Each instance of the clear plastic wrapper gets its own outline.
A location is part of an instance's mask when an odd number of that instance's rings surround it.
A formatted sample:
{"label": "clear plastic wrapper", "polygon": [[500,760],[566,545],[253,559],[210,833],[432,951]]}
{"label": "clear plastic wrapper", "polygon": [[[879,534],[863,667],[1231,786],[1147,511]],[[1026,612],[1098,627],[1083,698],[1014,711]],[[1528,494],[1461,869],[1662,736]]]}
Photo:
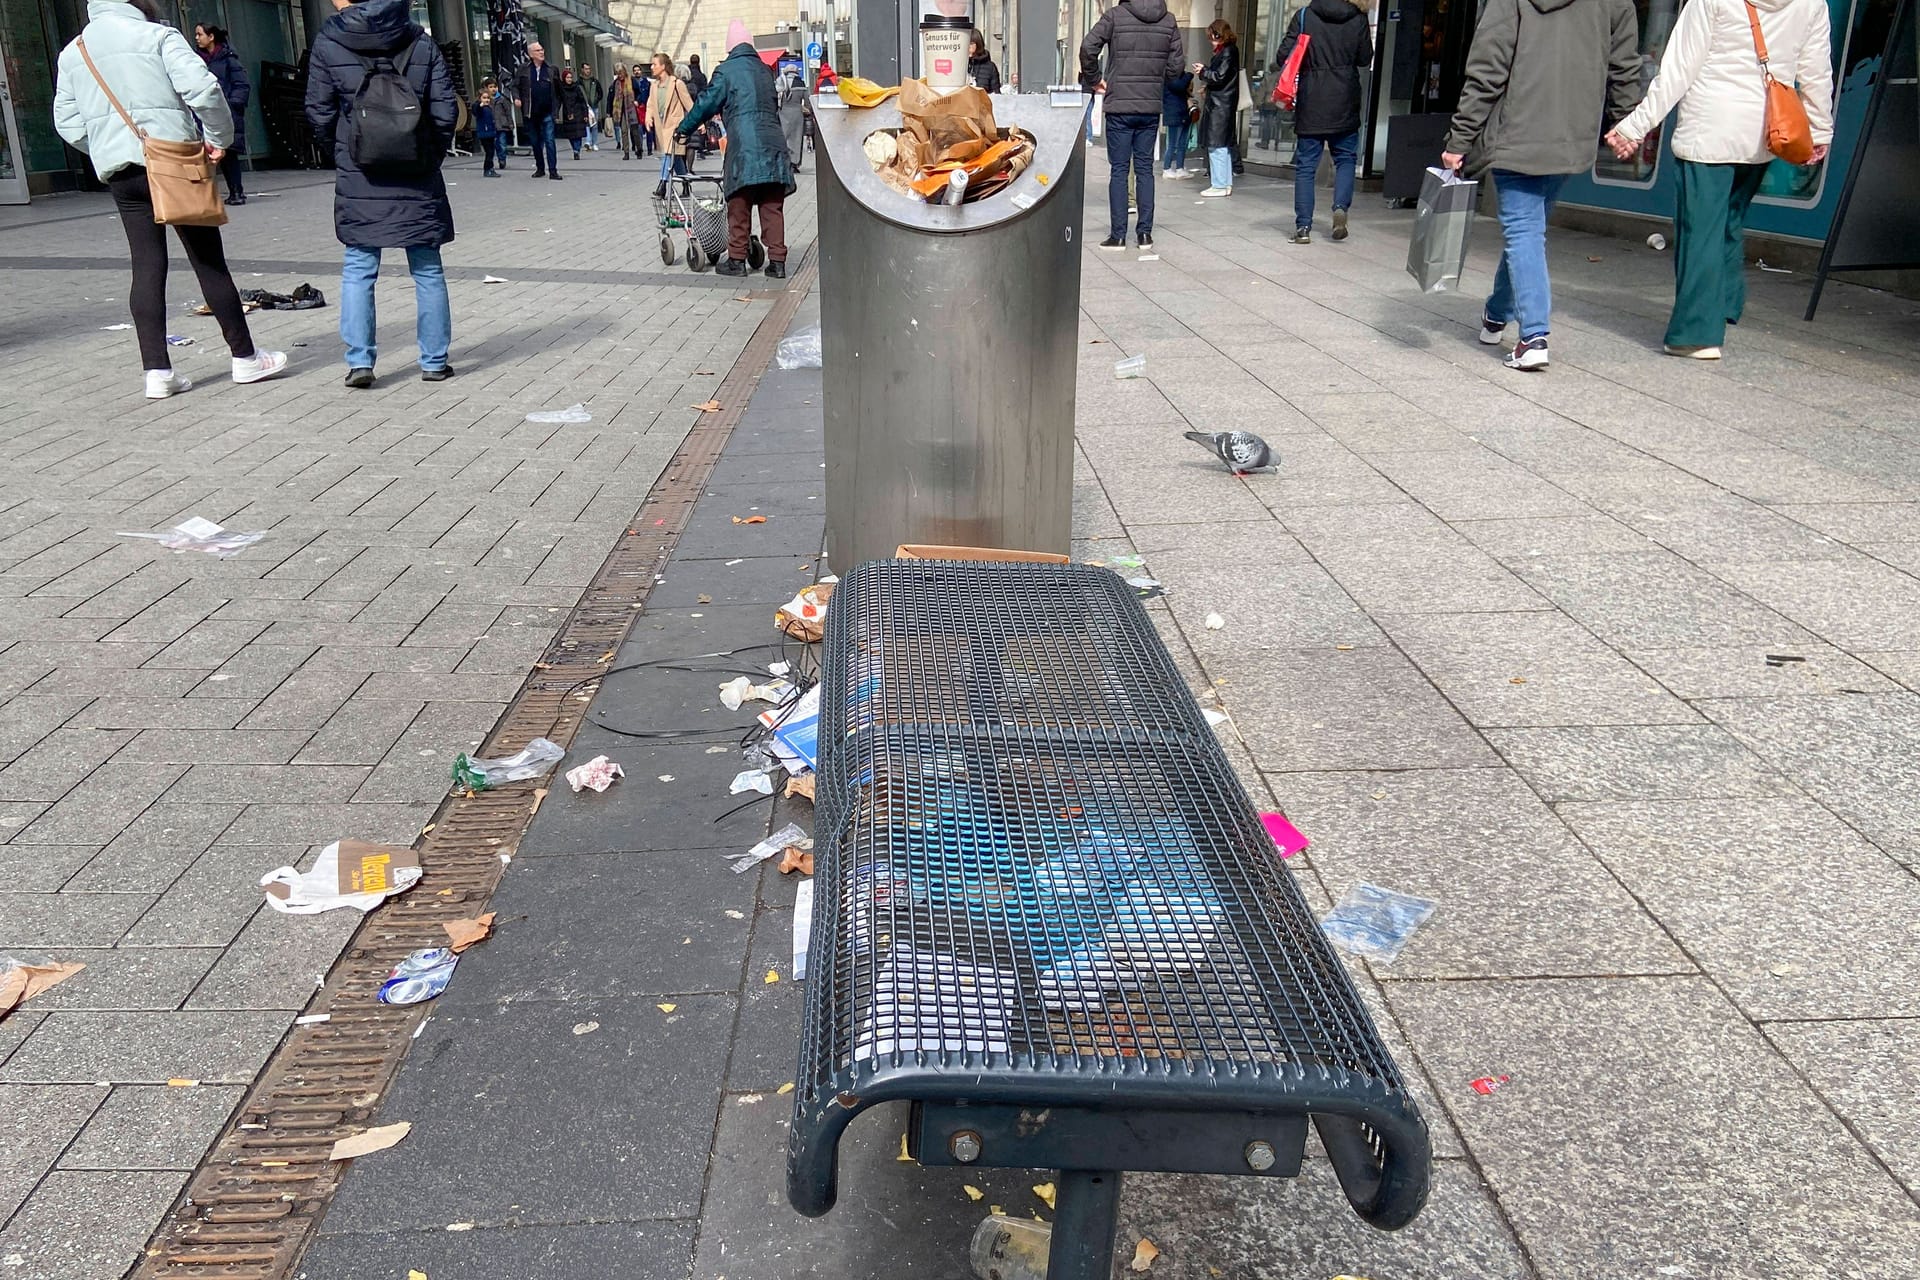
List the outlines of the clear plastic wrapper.
{"label": "clear plastic wrapper", "polygon": [[776,350],[776,364],[783,370],[801,368],[821,368],[823,363],[822,348],[822,331],[817,325],[799,331],[782,339]]}
{"label": "clear plastic wrapper", "polygon": [[1396,959],[1417,929],[1432,915],[1437,905],[1434,900],[1403,894],[1365,882],[1352,886],[1322,922],[1323,931],[1334,944],[1350,954],[1387,964]]}
{"label": "clear plastic wrapper", "polygon": [[453,766],[453,779],[455,783],[472,791],[480,791],[514,782],[537,778],[547,773],[564,754],[564,748],[543,737],[533,739],[524,749],[509,756],[491,759],[475,757],[463,753],[457,756]]}

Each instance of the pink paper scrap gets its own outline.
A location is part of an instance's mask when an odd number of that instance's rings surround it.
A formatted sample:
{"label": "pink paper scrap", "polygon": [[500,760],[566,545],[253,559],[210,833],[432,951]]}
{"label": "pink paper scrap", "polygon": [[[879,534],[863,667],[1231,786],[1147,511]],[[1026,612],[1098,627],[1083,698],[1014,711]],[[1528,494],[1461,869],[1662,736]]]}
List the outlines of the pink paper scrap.
{"label": "pink paper scrap", "polygon": [[1261,822],[1279,850],[1282,858],[1291,857],[1307,848],[1310,841],[1281,813],[1267,813],[1261,815]]}

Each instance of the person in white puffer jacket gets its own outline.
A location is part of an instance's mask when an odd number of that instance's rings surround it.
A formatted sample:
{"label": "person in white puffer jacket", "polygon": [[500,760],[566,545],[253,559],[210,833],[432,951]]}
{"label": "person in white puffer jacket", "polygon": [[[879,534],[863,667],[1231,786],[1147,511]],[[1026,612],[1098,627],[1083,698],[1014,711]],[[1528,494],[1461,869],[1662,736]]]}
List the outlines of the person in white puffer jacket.
{"label": "person in white puffer jacket", "polygon": [[[139,128],[152,138],[183,142],[204,139],[211,159],[218,160],[234,135],[234,119],[218,82],[178,29],[151,21],[127,0],[90,0],[86,28],[60,55],[54,106],[55,128],[66,141],[89,156],[112,195],[128,239],[132,259],[131,314],[145,371],[145,396],[158,400],[190,389],[191,381],[173,369],[166,337],[166,287],[168,256],[164,227],[156,224],[141,140],[109,99],[102,80]],[[231,351],[233,381],[246,384],[273,377],[287,367],[284,353],[256,350],[227,264],[220,229],[214,226],[175,227],[204,297],[217,319]]]}
{"label": "person in white puffer jacket", "polygon": [[1680,115],[1670,143],[1678,164],[1675,263],[1677,296],[1663,344],[1667,354],[1697,359],[1721,359],[1726,326],[1741,319],[1745,298],[1744,228],[1746,215],[1773,159],[1765,142],[1765,78],[1758,56],[1750,13],[1757,16],[1774,79],[1797,88],[1811,127],[1815,165],[1825,159],[1831,141],[1833,97],[1829,7],[1825,0],[1690,0],[1682,10],[1656,77],[1640,105],[1606,137],[1618,157],[1627,159],[1677,103]]}

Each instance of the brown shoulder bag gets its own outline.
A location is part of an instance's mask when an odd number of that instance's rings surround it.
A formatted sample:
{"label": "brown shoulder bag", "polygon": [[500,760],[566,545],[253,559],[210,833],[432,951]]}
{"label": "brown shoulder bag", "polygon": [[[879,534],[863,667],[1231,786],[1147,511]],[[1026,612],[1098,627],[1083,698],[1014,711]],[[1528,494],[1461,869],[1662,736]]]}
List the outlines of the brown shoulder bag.
{"label": "brown shoulder bag", "polygon": [[1775,79],[1771,73],[1768,54],[1756,7],[1750,0],[1746,5],[1755,46],[1765,85],[1765,140],[1768,151],[1791,164],[1804,166],[1812,160],[1814,146],[1808,117],[1796,89]]}
{"label": "brown shoulder bag", "polygon": [[141,142],[155,222],[163,225],[222,226],[228,222],[226,211],[220,200],[204,142],[183,142],[150,137],[134,120],[109,87],[92,60],[82,37],[75,42],[86,66],[123,121]]}

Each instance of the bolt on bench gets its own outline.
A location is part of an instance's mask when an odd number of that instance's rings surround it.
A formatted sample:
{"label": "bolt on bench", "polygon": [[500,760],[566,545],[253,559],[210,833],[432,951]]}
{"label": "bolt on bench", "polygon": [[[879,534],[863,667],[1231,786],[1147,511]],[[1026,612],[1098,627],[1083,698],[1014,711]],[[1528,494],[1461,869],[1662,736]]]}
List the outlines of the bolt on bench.
{"label": "bolt on bench", "polygon": [[836,590],[826,624],[816,832],[816,891],[800,1066],[789,1152],[789,1199],[800,1213],[818,1217],[835,1204],[838,1139],[856,1114],[881,1102],[911,1102],[908,1149],[922,1164],[1060,1169],[1048,1280],[1105,1280],[1111,1268],[1122,1170],[1288,1177],[1299,1173],[1310,1118],[1353,1209],[1378,1228],[1395,1229],[1414,1219],[1428,1194],[1428,1130],[1350,982],[1134,594],[1113,572],[1081,566],[893,560],[860,565]]}

